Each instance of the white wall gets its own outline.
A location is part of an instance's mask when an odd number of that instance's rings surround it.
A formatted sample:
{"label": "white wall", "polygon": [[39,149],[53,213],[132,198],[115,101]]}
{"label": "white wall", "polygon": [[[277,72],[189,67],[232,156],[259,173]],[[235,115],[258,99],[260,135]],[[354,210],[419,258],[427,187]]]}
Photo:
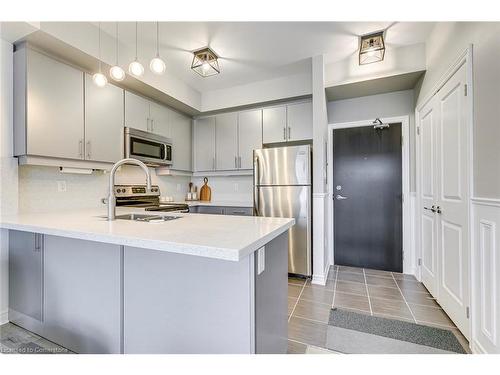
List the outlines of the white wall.
{"label": "white wall", "polygon": [[[0,49],[0,214],[7,214],[17,212],[17,160],[12,157],[13,145],[12,141],[13,127],[13,49],[13,45],[0,39],[1,46]],[[4,230],[0,230],[0,324],[7,322],[8,298],[8,231]]]}
{"label": "white wall", "polygon": [[385,117],[410,116],[410,138],[409,142],[410,146],[410,191],[415,192],[415,140],[416,136],[415,131],[415,117],[414,90],[406,90],[395,92],[361,97],[357,98],[334,101],[328,103],[328,123],[336,123],[369,120],[373,120],[378,117],[383,118]]}
{"label": "white wall", "polygon": [[359,65],[357,50],[348,58],[325,65],[325,81],[327,87],[389,76],[412,72],[425,70],[426,63],[425,52],[425,43],[418,44],[396,48],[387,45],[386,53],[383,61],[373,64]]}
{"label": "white wall", "polygon": [[431,93],[432,89],[444,73],[469,44],[473,43],[474,115],[474,152],[473,156],[474,164],[474,178],[473,195],[478,197],[491,198],[500,198],[500,125],[500,107],[499,103],[500,93],[500,23],[482,23],[476,22],[470,23],[450,22],[437,24],[435,28],[429,37],[426,50],[427,60],[427,71],[422,84],[418,100],[419,104]]}

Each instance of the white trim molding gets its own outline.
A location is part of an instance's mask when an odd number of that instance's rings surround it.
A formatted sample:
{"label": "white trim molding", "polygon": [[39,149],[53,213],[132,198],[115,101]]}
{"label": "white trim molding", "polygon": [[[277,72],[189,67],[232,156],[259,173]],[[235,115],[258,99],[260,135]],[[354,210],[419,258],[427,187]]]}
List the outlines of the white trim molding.
{"label": "white trim molding", "polygon": [[8,309],[1,312],[0,313],[0,325],[1,325],[5,324],[9,322],[8,317]]}
{"label": "white trim molding", "polygon": [[[409,131],[409,115],[405,116],[379,118],[384,123],[401,124],[401,133],[403,138],[402,147],[402,180],[403,202],[403,244],[403,272],[409,274],[415,274],[416,264],[415,248],[412,243],[414,229],[413,228],[412,212],[411,203],[412,197],[410,193],[410,182]],[[328,124],[328,131],[327,155],[328,165],[327,175],[328,185],[328,243],[330,248],[332,263],[334,263],[334,231],[333,227],[334,217],[333,198],[334,194],[333,187],[333,131],[337,129],[356,127],[372,126],[373,119],[360,121]]]}

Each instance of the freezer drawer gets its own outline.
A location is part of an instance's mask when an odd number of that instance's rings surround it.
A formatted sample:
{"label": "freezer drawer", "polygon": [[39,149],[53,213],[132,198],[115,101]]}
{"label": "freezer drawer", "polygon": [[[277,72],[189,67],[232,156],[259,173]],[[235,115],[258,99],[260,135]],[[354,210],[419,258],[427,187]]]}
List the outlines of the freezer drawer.
{"label": "freezer drawer", "polygon": [[311,186],[255,186],[255,212],[257,216],[270,217],[275,217],[294,218],[296,222],[289,232],[289,247],[288,270],[289,273],[311,276],[312,272],[311,245]]}

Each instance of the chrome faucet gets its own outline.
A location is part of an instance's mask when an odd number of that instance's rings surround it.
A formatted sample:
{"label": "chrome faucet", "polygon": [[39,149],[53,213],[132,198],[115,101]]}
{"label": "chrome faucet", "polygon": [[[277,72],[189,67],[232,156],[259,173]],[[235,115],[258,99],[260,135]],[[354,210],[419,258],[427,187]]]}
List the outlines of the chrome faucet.
{"label": "chrome faucet", "polygon": [[110,221],[115,220],[116,212],[115,213],[116,203],[116,199],[114,186],[115,184],[115,176],[117,169],[121,166],[125,164],[132,164],[141,167],[146,175],[147,190],[150,191],[151,189],[151,176],[148,167],[142,162],[136,159],[130,158],[125,158],[115,163],[112,168],[110,172],[109,181],[109,192],[107,201],[108,207],[108,220]]}

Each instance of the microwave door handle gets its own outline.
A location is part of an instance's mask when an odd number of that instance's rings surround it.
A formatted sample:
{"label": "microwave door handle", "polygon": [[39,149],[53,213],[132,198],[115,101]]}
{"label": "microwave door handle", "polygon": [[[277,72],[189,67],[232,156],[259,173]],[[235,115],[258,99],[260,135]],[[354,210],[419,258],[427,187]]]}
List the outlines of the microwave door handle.
{"label": "microwave door handle", "polygon": [[164,156],[163,160],[168,161],[167,156],[167,145],[163,143],[162,145],[164,150]]}

